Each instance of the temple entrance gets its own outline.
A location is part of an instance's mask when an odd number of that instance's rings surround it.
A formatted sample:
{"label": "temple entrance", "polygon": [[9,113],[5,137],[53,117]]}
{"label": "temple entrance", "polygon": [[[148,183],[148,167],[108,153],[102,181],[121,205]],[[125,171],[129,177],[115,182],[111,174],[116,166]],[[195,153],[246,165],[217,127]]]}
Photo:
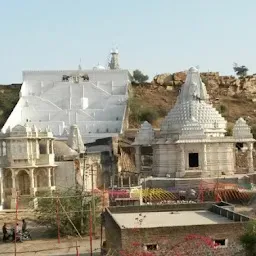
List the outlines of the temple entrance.
{"label": "temple entrance", "polygon": [[30,181],[29,176],[25,170],[21,170],[23,171],[20,171],[16,177],[17,177],[18,183],[18,189],[20,193],[20,195],[29,195],[30,193]]}
{"label": "temple entrance", "polygon": [[199,154],[197,153],[189,153],[189,168],[192,168],[199,167]]}

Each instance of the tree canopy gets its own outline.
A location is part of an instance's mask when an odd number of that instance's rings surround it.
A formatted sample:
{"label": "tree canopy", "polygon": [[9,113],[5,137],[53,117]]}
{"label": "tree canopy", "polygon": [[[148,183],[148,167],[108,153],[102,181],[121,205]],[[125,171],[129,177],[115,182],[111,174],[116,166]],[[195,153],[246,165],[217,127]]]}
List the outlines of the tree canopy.
{"label": "tree canopy", "polygon": [[133,78],[135,82],[142,83],[146,82],[149,78],[148,76],[143,74],[140,70],[137,69],[133,71]]}
{"label": "tree canopy", "polygon": [[247,75],[247,73],[249,69],[245,66],[244,65],[240,66],[236,63],[235,62],[233,68],[237,76],[242,77],[248,76]]}

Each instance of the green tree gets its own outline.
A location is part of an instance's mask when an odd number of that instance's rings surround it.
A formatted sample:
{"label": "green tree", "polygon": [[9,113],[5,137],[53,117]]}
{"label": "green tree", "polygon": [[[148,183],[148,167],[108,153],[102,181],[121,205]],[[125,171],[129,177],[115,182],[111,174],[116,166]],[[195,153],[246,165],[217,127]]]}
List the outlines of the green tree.
{"label": "green tree", "polygon": [[148,76],[143,74],[140,70],[137,69],[133,71],[133,78],[135,82],[142,83],[146,82],[149,78]]}
{"label": "green tree", "polygon": [[247,226],[246,225],[245,233],[240,237],[240,241],[242,245],[246,252],[246,255],[249,256],[256,256],[256,220],[249,222]]}
{"label": "green tree", "polygon": [[[90,209],[94,200],[94,209],[97,209],[100,199],[98,196],[93,197],[93,201],[91,195],[84,195],[80,189],[73,188],[69,188],[66,190],[59,191],[53,194],[55,195],[46,194],[40,198],[40,197],[37,198],[38,202],[38,206],[36,212],[38,219],[41,223],[46,225],[56,231],[57,231],[58,227],[58,221],[60,228],[60,233],[63,235],[77,235],[77,231],[81,234],[89,234],[89,223]],[[95,227],[100,221],[100,215],[98,211],[94,211],[96,224],[94,223]]]}
{"label": "green tree", "polygon": [[247,76],[248,68],[246,66],[242,65],[243,66],[238,66],[237,62],[236,64],[235,62],[233,68],[235,72],[238,77],[243,77]]}

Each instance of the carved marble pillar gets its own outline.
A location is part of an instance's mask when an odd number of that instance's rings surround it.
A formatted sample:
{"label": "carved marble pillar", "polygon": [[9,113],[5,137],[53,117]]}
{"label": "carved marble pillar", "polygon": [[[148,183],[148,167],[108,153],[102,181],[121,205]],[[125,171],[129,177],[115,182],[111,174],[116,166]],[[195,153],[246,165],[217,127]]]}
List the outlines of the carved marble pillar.
{"label": "carved marble pillar", "polygon": [[12,192],[11,205],[11,209],[15,209],[16,207],[16,199],[17,195],[16,184],[16,174],[14,169],[11,169],[12,173]]}
{"label": "carved marble pillar", "polygon": [[136,151],[135,158],[136,169],[137,173],[140,173],[141,171],[141,147],[137,145],[138,146],[135,146]]}
{"label": "carved marble pillar", "polygon": [[34,170],[33,168],[29,170],[30,184],[30,194],[31,196],[35,196],[35,183],[34,174]]}
{"label": "carved marble pillar", "polygon": [[180,165],[178,171],[176,172],[176,176],[177,178],[184,177],[185,173],[185,153],[184,146],[185,145],[181,144],[179,146],[180,151],[179,149],[179,155],[180,155],[179,159],[180,161]]}
{"label": "carved marble pillar", "polygon": [[247,157],[248,161],[248,169],[249,173],[254,172],[253,156],[253,143],[248,143],[248,153]]}
{"label": "carved marble pillar", "polygon": [[52,185],[51,182],[51,168],[49,168],[51,167],[47,168],[47,174],[48,182],[48,186],[50,189]]}

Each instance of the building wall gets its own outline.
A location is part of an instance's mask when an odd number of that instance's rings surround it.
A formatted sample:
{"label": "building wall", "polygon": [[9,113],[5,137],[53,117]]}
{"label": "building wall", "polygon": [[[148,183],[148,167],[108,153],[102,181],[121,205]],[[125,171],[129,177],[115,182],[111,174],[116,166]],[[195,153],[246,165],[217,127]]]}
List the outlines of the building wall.
{"label": "building wall", "polygon": [[119,252],[122,247],[122,236],[120,227],[118,226],[110,213],[108,209],[107,208],[104,214],[104,220],[105,234],[105,238],[107,242],[107,248],[112,250],[115,253],[111,254],[110,252],[110,255],[120,255],[115,252]]}
{"label": "building wall", "polygon": [[177,161],[178,154],[177,152],[176,145],[172,144],[167,145],[161,144],[159,145],[153,145],[153,174],[160,177],[165,177],[167,173],[168,175],[169,173],[170,177],[175,177],[175,174],[177,170],[179,163],[179,161]]}
{"label": "building wall", "polygon": [[235,160],[234,147],[233,143],[210,143],[212,144],[207,144],[206,148],[207,150],[207,171],[209,171],[211,176],[218,176],[222,174],[222,173],[227,174],[229,174],[235,172]]}
{"label": "building wall", "polygon": [[[222,174],[230,174],[235,172],[235,160],[234,147],[233,143],[209,143],[205,145],[205,147],[203,143],[191,143],[187,144],[184,144],[184,166],[182,166],[182,154],[179,148],[179,144],[167,144],[153,145],[153,172],[155,176],[162,177],[166,177],[167,173],[171,177],[176,177],[176,172],[182,172],[182,167],[186,171],[195,170],[202,171],[202,175],[206,177],[215,177]],[[192,168],[189,165],[189,153],[198,153],[198,158],[199,166]]]}
{"label": "building wall", "polygon": [[207,246],[199,246],[204,242],[199,239],[188,241],[185,240],[188,235],[200,235],[206,238],[217,239],[228,239],[228,248],[215,248],[215,255],[233,255],[234,247],[239,248],[239,237],[243,232],[244,223],[232,223],[230,224],[219,224],[211,225],[191,226],[160,228],[136,229],[122,229],[122,250],[132,251],[139,250],[143,250],[141,245],[146,244],[159,244],[159,255],[165,253],[175,252],[173,247],[181,254],[186,251],[192,255],[192,252],[199,256],[205,256]]}
{"label": "building wall", "polygon": [[70,187],[74,187],[76,184],[75,179],[75,175],[74,162],[72,161],[62,161],[60,162],[56,162],[57,166],[58,164],[56,171],[55,170],[56,182],[56,186],[59,190],[59,188],[63,188],[66,189]]}

